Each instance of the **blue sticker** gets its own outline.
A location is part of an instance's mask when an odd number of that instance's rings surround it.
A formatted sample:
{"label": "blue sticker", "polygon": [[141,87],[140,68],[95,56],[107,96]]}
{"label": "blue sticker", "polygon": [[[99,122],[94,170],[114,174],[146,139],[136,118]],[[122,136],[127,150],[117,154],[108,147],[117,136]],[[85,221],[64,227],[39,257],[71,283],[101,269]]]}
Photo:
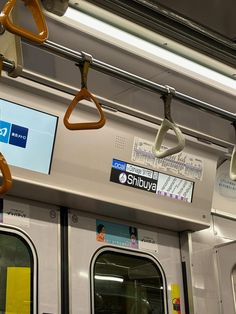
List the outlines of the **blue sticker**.
{"label": "blue sticker", "polygon": [[127,170],[126,169],[126,164],[125,162],[114,159],[112,161],[112,168],[123,171]]}
{"label": "blue sticker", "polygon": [[28,134],[28,128],[23,127],[13,124],[12,125],[10,137],[9,144],[10,144],[24,148],[26,147],[27,140]]}
{"label": "blue sticker", "polygon": [[10,132],[11,126],[11,124],[5,121],[0,120],[0,142],[8,143],[9,139]]}

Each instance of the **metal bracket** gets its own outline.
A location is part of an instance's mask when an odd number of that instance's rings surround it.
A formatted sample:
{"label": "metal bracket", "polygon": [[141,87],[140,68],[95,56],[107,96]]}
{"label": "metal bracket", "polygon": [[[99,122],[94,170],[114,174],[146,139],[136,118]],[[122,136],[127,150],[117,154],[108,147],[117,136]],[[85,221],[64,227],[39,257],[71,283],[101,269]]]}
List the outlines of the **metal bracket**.
{"label": "metal bracket", "polygon": [[176,89],[175,88],[168,85],[165,85],[166,90],[167,88],[167,93],[168,93],[174,96],[176,92]]}
{"label": "metal bracket", "polygon": [[43,6],[45,10],[46,10],[54,14],[59,16],[63,16],[65,13],[69,5],[69,0],[41,0]]}
{"label": "metal bracket", "polygon": [[163,94],[161,98],[163,99],[164,103],[164,114],[165,118],[169,120],[171,123],[175,123],[174,122],[171,116],[171,103],[172,99],[176,92],[176,90],[174,88],[167,85],[165,85],[166,89],[167,89],[167,93]]}
{"label": "metal bracket", "polygon": [[81,51],[82,59],[81,63],[82,62],[85,62],[86,61],[90,63],[91,65],[93,63],[93,59],[92,55],[87,53],[83,51]]}
{"label": "metal bracket", "polygon": [[93,61],[93,56],[87,53],[82,51],[81,53],[82,59],[79,63],[75,64],[80,68],[81,76],[81,88],[87,88],[87,79],[88,73],[90,66]]}
{"label": "metal bracket", "polygon": [[[22,47],[21,41],[20,37],[13,34],[6,30],[0,34],[0,54],[6,59],[13,61],[14,65],[14,69],[12,71],[8,72],[8,75],[15,78],[16,77],[20,76],[21,73],[23,68]],[[12,14],[11,18],[14,22],[15,18],[15,14],[13,11]]]}

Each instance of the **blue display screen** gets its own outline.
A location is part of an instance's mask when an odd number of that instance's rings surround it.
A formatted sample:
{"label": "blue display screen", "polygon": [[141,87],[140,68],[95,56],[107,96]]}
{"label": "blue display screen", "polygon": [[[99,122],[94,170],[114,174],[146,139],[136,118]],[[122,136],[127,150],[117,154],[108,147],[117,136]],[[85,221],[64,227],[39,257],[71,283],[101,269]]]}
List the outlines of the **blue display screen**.
{"label": "blue display screen", "polygon": [[54,145],[57,126],[58,121],[58,117],[50,114],[26,107],[22,105],[10,102],[0,98],[0,151],[4,156],[8,163],[8,164],[46,174],[50,173],[51,162]]}

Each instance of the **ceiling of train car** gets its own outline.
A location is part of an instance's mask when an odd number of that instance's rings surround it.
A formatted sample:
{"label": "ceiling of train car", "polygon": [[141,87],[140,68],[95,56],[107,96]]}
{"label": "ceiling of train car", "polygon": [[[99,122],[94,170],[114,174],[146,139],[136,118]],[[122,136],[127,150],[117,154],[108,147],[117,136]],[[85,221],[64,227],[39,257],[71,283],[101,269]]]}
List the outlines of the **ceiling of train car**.
{"label": "ceiling of train car", "polygon": [[207,28],[212,31],[216,32],[232,41],[236,41],[236,31],[235,10],[234,12],[235,4],[234,0],[219,1],[219,0],[208,1],[202,0],[195,1],[183,0],[177,2],[173,0],[158,0],[156,2],[179,14],[183,16],[187,19],[191,20]]}
{"label": "ceiling of train car", "polygon": [[235,43],[236,37],[236,23],[234,14],[235,4],[234,0],[218,1],[220,0],[207,1],[201,0],[197,1],[191,0],[182,0],[178,1],[170,0],[131,0],[127,1],[117,0],[87,0],[87,1],[113,12],[159,33],[161,33],[204,53],[234,66],[236,63],[236,47]]}
{"label": "ceiling of train car", "polygon": [[[235,100],[236,90],[230,94],[223,90],[218,90],[195,79],[180,74],[177,70],[162,66],[156,62],[143,56],[139,56],[133,52],[117,46],[115,42],[109,43],[92,32],[85,27],[79,29],[71,26],[63,19],[48,16],[47,20],[50,33],[49,40],[68,48],[78,51],[85,51],[93,55],[97,59],[162,85],[166,84],[172,86],[181,92],[232,112],[235,112]],[[89,88],[94,94],[126,106],[132,109],[138,110],[154,117],[163,117],[163,104],[159,94],[153,93],[136,87],[112,77],[93,70],[89,71]],[[73,62],[64,59],[27,44],[23,44],[24,68],[43,75],[48,78],[53,79],[80,89],[80,72]],[[232,143],[235,141],[235,137],[234,130],[228,121],[222,119],[194,109],[183,104],[178,101],[173,101],[173,115],[177,123],[186,127]]]}
{"label": "ceiling of train car", "polygon": [[[91,54],[97,59],[163,85],[167,84],[188,95],[205,101],[235,113],[235,96],[206,85],[160,65],[149,60],[147,60],[115,46],[111,44],[106,43],[92,34],[88,35],[85,28],[83,31],[71,27],[60,20],[49,19],[48,24],[50,31],[50,40],[76,51],[85,51]],[[151,115],[155,117],[163,117],[163,104],[160,95],[136,87],[112,77],[93,70],[89,72],[89,87],[93,93],[97,95]],[[80,73],[78,67],[72,62],[45,52],[37,48],[24,44],[24,51],[25,67],[32,71],[35,71],[51,78],[76,87],[80,88]],[[173,101],[173,115],[177,123],[184,126],[223,140],[234,142],[234,131],[229,122],[222,119],[194,109],[186,106],[178,101]]]}

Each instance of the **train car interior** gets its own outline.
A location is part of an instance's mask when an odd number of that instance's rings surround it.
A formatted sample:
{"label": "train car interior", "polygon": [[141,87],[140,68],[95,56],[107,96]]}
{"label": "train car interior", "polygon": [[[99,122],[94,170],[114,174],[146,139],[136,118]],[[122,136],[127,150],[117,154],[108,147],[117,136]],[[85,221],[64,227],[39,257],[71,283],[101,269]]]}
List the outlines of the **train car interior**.
{"label": "train car interior", "polygon": [[236,60],[234,4],[232,0],[207,2],[148,0],[0,0],[0,263],[0,314],[236,314]]}

